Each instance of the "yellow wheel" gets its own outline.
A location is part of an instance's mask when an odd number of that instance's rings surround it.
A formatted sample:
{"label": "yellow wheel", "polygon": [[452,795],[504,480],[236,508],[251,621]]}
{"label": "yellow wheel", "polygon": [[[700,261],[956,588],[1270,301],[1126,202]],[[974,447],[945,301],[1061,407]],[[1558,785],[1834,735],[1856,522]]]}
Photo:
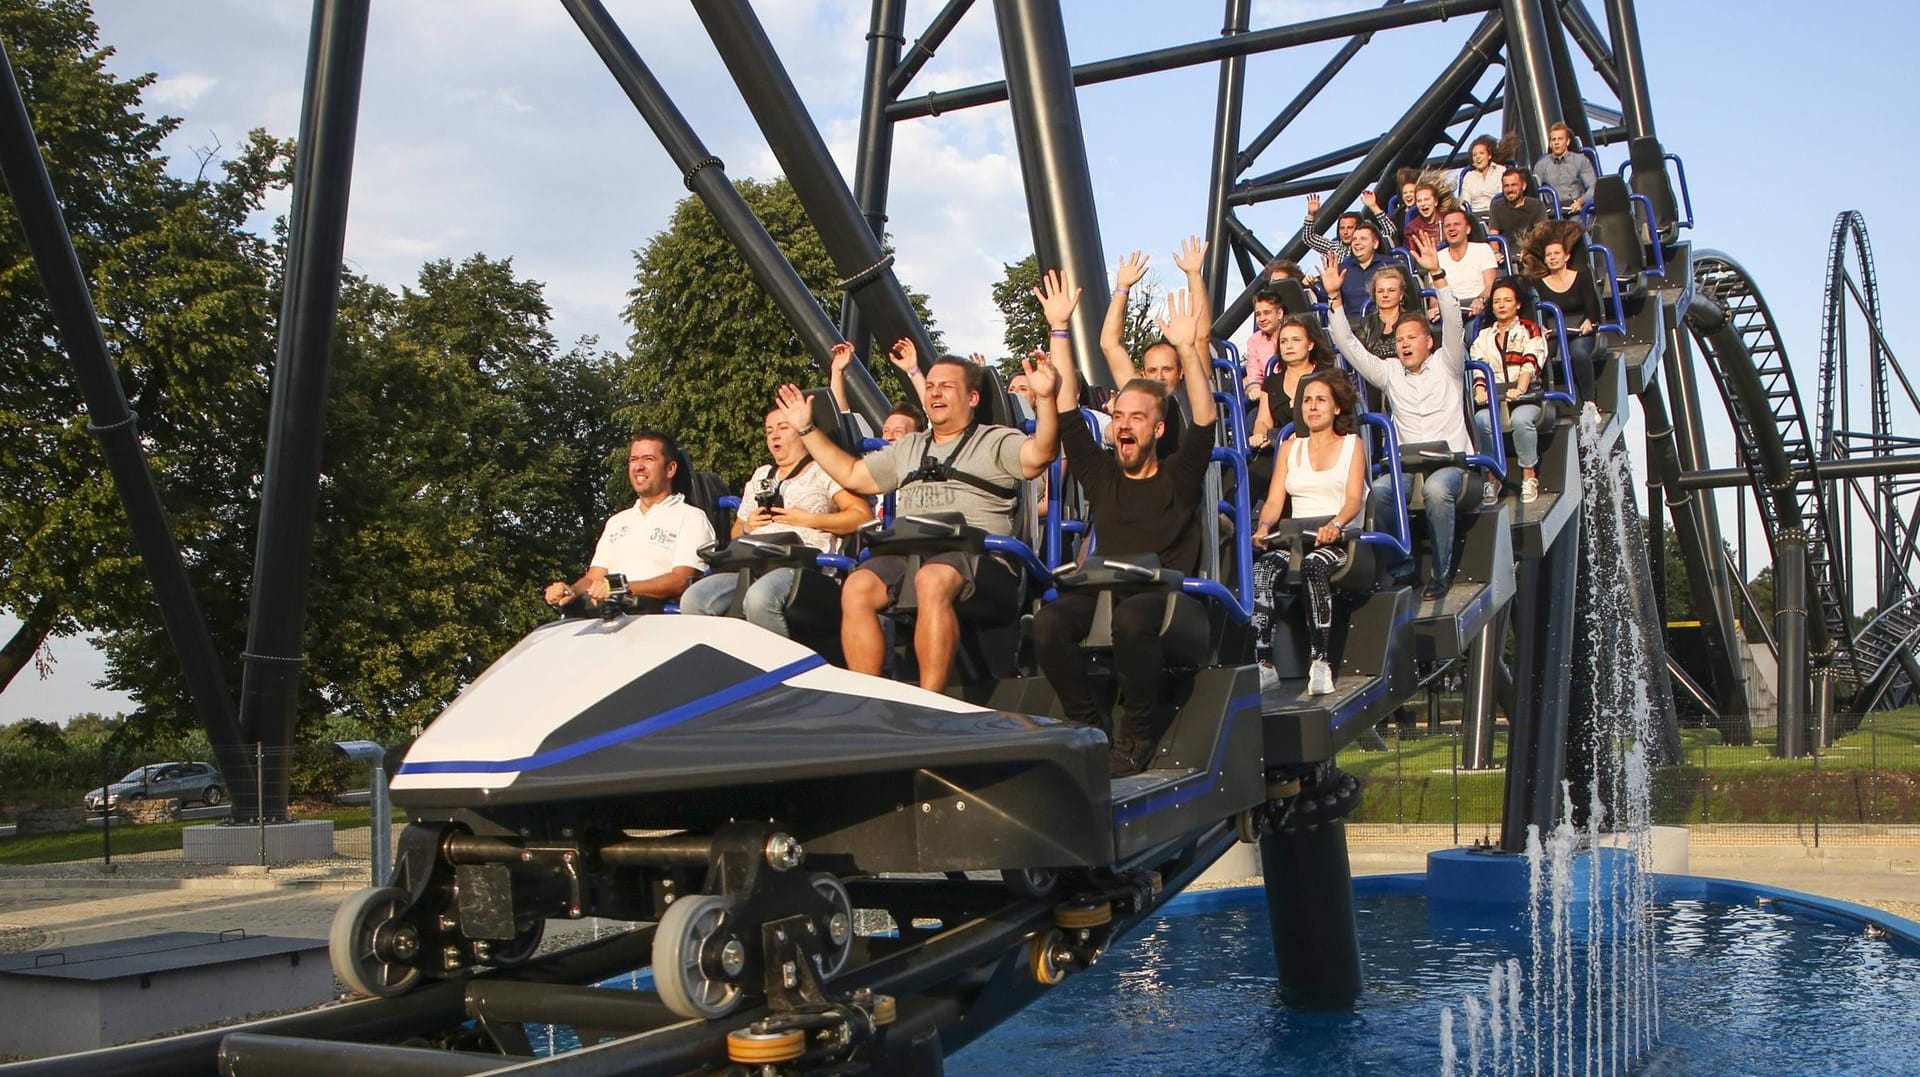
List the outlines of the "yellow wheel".
{"label": "yellow wheel", "polygon": [[1112,919],[1111,903],[1103,902],[1074,902],[1060,904],[1053,909],[1053,920],[1056,926],[1065,930],[1089,929],[1110,923]]}
{"label": "yellow wheel", "polygon": [[883,1027],[894,1022],[897,1016],[897,1007],[895,997],[888,995],[874,995],[872,1002],[872,1016],[873,1024],[877,1027]]}
{"label": "yellow wheel", "polygon": [[1065,970],[1056,959],[1055,953],[1062,945],[1062,937],[1057,928],[1035,936],[1028,943],[1030,971],[1037,982],[1045,986],[1057,985],[1065,978]]}
{"label": "yellow wheel", "polygon": [[772,1033],[756,1033],[749,1028],[732,1031],[727,1036],[728,1057],[731,1061],[745,1065],[757,1065],[785,1062],[801,1057],[805,1050],[805,1032],[798,1029]]}

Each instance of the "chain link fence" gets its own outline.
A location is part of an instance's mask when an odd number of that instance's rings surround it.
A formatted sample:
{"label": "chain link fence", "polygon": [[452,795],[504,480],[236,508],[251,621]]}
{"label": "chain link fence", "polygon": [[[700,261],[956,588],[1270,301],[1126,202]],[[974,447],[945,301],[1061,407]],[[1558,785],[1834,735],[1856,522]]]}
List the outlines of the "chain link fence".
{"label": "chain link fence", "polygon": [[[1693,841],[1717,844],[1920,844],[1920,707],[1897,711],[1838,716],[1832,741],[1804,759],[1777,759],[1765,730],[1751,745],[1725,745],[1715,729],[1682,729],[1682,756],[1653,772],[1654,822],[1689,827]],[[1440,691],[1431,702],[1419,696],[1392,719],[1339,752],[1338,765],[1361,779],[1365,793],[1353,822],[1392,825],[1451,837],[1456,843],[1498,839],[1505,794],[1508,734],[1504,722],[1496,729],[1492,769],[1472,769],[1461,729],[1459,695]]]}

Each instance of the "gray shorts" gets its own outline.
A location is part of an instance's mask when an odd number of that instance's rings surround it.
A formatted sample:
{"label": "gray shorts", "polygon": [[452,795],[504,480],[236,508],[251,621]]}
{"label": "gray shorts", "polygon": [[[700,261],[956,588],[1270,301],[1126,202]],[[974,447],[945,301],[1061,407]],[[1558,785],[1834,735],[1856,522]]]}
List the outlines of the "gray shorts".
{"label": "gray shorts", "polygon": [[[906,577],[909,561],[906,555],[876,555],[863,562],[855,571],[870,571],[883,580],[890,604],[898,600],[900,589]],[[922,566],[936,564],[947,565],[958,571],[963,580],[963,588],[957,599],[963,601],[971,596],[974,590],[974,569],[979,555],[955,551],[922,556]]]}

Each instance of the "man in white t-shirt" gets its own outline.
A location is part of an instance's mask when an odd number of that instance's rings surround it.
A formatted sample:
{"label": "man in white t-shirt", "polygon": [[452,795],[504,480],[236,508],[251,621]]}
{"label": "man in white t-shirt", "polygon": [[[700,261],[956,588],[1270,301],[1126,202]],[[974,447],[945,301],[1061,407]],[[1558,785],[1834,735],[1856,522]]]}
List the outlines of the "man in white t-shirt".
{"label": "man in white t-shirt", "polygon": [[[766,416],[764,428],[767,447],[773,462],[757,469],[746,484],[730,535],[787,533],[822,552],[833,552],[839,540],[873,518],[870,502],[848,491],[812,461],[780,409],[775,409]],[[799,569],[781,566],[762,573],[748,588],[741,607],[746,619],[781,636],[789,635],[785,605]],[[731,608],[741,578],[737,572],[722,571],[694,582],[679,601],[682,614],[723,615]]]}
{"label": "man in white t-shirt", "polygon": [[678,457],[670,435],[649,430],[636,434],[630,444],[627,475],[637,497],[635,505],[608,518],[586,573],[572,584],[556,580],[544,590],[545,601],[559,608],[584,597],[591,605],[603,602],[610,596],[609,573],[625,576],[627,594],[657,607],[678,599],[704,567],[697,551],[715,541],[713,528],[705,513],[671,490]]}
{"label": "man in white t-shirt", "polygon": [[1459,301],[1462,317],[1469,320],[1479,315],[1484,309],[1491,286],[1499,271],[1500,259],[1490,243],[1471,242],[1472,222],[1465,208],[1455,208],[1444,214],[1441,232],[1446,244],[1438,256],[1455,298]]}

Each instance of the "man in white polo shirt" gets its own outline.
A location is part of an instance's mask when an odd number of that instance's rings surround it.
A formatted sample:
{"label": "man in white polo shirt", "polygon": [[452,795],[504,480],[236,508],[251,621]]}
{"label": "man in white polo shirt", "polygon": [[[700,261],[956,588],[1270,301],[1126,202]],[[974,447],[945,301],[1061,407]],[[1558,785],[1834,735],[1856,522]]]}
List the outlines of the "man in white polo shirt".
{"label": "man in white polo shirt", "polygon": [[627,472],[637,503],[608,518],[586,573],[571,585],[559,580],[548,585],[544,595],[546,602],[559,608],[582,597],[597,605],[609,596],[608,574],[624,575],[627,593],[649,605],[661,606],[678,599],[704,566],[697,551],[716,540],[708,515],[671,490],[678,459],[671,437],[661,432],[648,430],[636,434],[630,444]]}

